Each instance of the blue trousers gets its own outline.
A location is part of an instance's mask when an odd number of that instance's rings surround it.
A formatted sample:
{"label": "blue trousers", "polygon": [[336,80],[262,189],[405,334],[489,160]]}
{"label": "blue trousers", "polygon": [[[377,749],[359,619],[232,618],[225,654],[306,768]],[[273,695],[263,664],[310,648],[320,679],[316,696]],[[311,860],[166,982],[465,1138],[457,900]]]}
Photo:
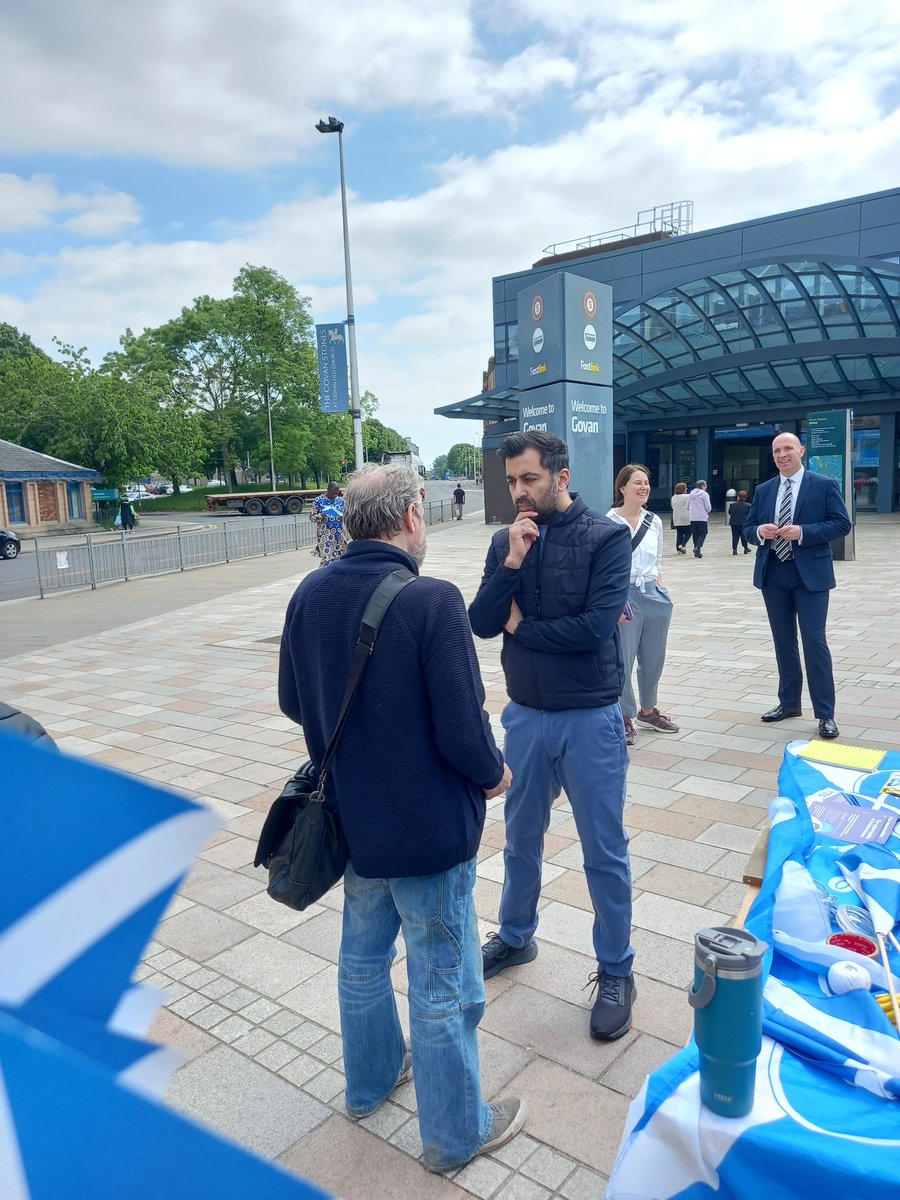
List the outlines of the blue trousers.
{"label": "blue trousers", "polygon": [[432,1169],[443,1170],[469,1162],[488,1138],[492,1121],[491,1110],[482,1098],[476,1029],[483,1014],[485,997],[480,948],[473,899],[475,858],[439,874],[409,878],[367,879],[347,868],[338,984],[346,1079],[345,1106],[356,1117],[373,1112],[394,1088],[401,1073],[405,1049],[390,974],[400,928],[406,941],[411,1050],[424,1159]]}
{"label": "blue trousers", "polygon": [[620,705],[559,711],[543,711],[509,702],[501,717],[506,734],[504,755],[514,777],[505,800],[506,844],[504,852],[505,874],[500,909],[500,936],[512,947],[526,946],[537,930],[544,834],[549,824],[552,803],[562,785],[570,801],[583,852],[585,873],[594,909],[593,948],[599,966],[613,975],[630,975],[634,956],[630,943],[632,894],[627,835],[623,823],[628,758]]}
{"label": "blue trousers", "polygon": [[773,638],[779,675],[778,702],[785,707],[800,708],[803,681],[798,644],[797,629],[799,625],[807,676],[807,683],[816,719],[834,718],[835,709],[835,691],[831,656],[826,637],[826,625],[829,602],[829,590],[811,591],[804,586],[794,561],[782,562],[771,551],[762,593]]}

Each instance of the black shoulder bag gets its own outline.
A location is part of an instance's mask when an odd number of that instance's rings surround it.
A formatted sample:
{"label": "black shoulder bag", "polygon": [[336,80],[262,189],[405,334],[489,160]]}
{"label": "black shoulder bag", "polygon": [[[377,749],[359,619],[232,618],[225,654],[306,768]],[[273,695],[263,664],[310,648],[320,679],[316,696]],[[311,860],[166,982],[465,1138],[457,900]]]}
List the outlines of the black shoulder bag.
{"label": "black shoulder bag", "polygon": [[260,835],[254,866],[266,866],[269,872],[268,894],[276,901],[301,911],[318,900],[343,877],[349,856],[338,813],[324,806],[326,781],[351,704],[386,612],[398,593],[417,577],[407,569],[401,568],[387,576],[375,590],[364,612],[337,723],[320,768],[308,761],[301,766],[272,805]]}
{"label": "black shoulder bag", "polygon": [[645,536],[653,521],[653,514],[648,511],[644,516],[641,524],[632,537],[631,542],[632,552],[636,549]]}

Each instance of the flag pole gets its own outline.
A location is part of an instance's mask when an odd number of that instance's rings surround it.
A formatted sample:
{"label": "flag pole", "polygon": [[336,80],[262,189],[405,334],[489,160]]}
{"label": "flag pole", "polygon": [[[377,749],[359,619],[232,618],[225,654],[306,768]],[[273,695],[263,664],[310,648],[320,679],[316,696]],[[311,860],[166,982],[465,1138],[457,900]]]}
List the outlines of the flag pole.
{"label": "flag pole", "polygon": [[900,1032],[900,1006],[894,984],[886,949],[885,934],[878,931],[876,935],[883,967],[885,972],[896,1026]]}

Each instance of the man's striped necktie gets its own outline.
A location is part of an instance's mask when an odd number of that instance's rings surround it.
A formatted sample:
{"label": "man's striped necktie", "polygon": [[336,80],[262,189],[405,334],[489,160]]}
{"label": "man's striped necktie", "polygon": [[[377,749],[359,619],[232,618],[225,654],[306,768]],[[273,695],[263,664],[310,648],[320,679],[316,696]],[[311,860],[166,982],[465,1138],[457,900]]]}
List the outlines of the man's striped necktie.
{"label": "man's striped necktie", "polygon": [[[777,526],[781,528],[791,523],[792,509],[792,483],[791,479],[785,479],[782,497],[777,518]],[[774,542],[774,550],[778,559],[783,562],[790,561],[793,557],[791,542],[783,537],[775,537]]]}

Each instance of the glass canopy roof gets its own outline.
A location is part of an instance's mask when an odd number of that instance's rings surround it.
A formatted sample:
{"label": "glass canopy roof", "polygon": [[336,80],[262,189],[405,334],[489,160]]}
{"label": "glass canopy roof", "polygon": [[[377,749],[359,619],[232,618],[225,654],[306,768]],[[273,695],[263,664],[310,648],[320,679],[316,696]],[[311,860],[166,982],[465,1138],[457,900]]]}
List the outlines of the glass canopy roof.
{"label": "glass canopy roof", "polygon": [[[805,260],[751,263],[679,284],[616,313],[614,318],[613,345],[614,412],[618,419],[700,413],[864,397],[868,395],[900,395],[900,267],[893,263]],[[514,387],[481,394],[435,411],[450,417],[496,419],[517,418],[519,394]]]}

